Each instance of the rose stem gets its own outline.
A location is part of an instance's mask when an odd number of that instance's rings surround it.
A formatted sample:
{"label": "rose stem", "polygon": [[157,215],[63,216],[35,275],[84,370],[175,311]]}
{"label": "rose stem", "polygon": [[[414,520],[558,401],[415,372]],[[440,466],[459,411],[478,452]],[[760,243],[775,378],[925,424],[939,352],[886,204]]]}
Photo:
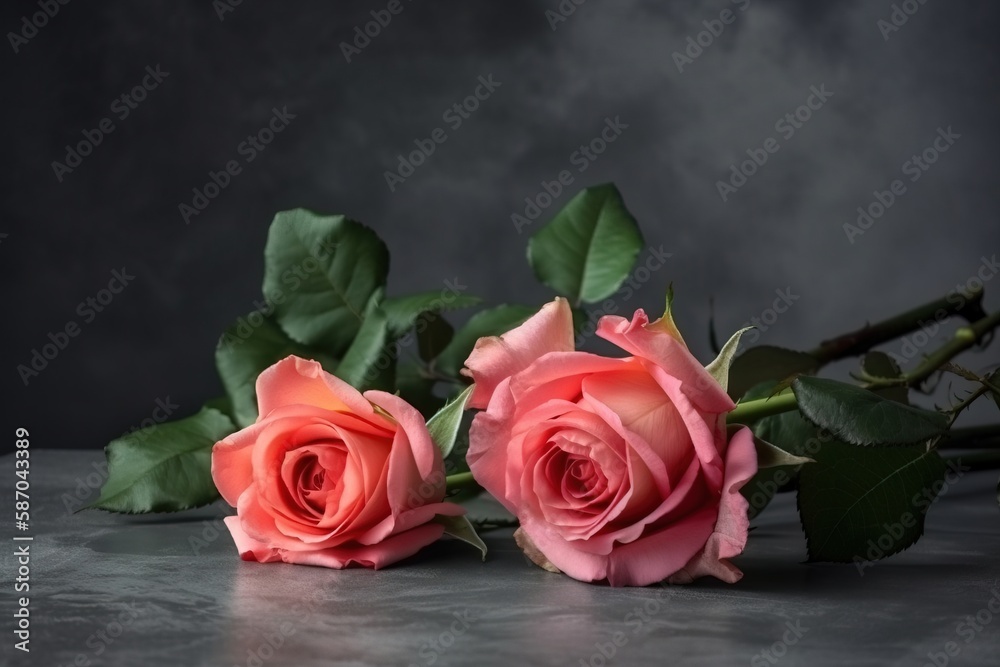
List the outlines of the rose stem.
{"label": "rose stem", "polygon": [[479,485],[475,480],[471,472],[454,473],[446,477],[446,488],[449,496],[459,492],[478,489]]}
{"label": "rose stem", "polygon": [[734,423],[747,424],[762,418],[794,410],[798,408],[795,396],[791,391],[786,391],[770,397],[739,403],[736,408],[727,415],[727,423]]}
{"label": "rose stem", "polygon": [[[918,385],[960,353],[970,348],[1000,325],[1000,310],[992,314],[957,330],[950,341],[926,357],[924,361],[915,369],[899,378],[870,378],[865,388],[903,385],[914,386]],[[740,403],[727,417],[727,423],[748,423],[764,417],[792,410],[798,408],[793,394],[787,391],[768,398],[760,399]]]}
{"label": "rose stem", "polygon": [[923,362],[912,371],[898,378],[869,378],[866,384],[866,388],[906,385],[911,386],[917,386],[937,371],[957,355],[972,347],[1000,325],[1000,310],[990,315],[978,320],[967,326],[959,328],[948,342],[924,358]]}
{"label": "rose stem", "polygon": [[961,292],[956,292],[873,325],[867,325],[857,330],[823,342],[809,353],[823,365],[836,360],[859,355],[879,345],[921,328],[926,320],[942,320],[951,315],[959,315],[971,322],[986,316],[981,304],[983,295],[982,287]]}

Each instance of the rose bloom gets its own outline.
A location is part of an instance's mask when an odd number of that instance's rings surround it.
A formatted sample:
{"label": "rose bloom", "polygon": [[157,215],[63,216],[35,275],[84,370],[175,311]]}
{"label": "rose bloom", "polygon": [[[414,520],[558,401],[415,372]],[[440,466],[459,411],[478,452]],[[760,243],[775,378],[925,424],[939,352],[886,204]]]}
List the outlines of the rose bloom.
{"label": "rose bloom", "polygon": [[445,476],[441,454],[430,438],[422,415],[399,397],[378,390],[362,393],[325,371],[317,362],[290,356],[260,373],[256,386],[260,415],[255,423],[215,444],[212,454],[212,476],[223,498],[237,509],[237,515],[225,520],[243,560],[274,561],[341,568],[353,563],[377,569],[409,556],[440,538],[445,527],[431,521],[437,515],[461,515],[465,511],[455,504],[441,502],[445,493]]}
{"label": "rose bloom", "polygon": [[471,429],[468,459],[474,478],[520,520],[516,541],[536,564],[583,581],[607,581],[614,586],[641,586],[657,582],[686,583],[708,574],[733,584],[743,575],[728,559],[743,552],[748,532],[747,503],[738,491],[758,470],[751,430],[744,427],[728,438],[724,415],[736,406],[719,384],[690,353],[667,315],[652,325],[641,309],[631,319],[607,315],[600,320],[596,334],[633,356],[609,358],[575,350],[571,310],[564,299],[556,299],[517,328],[500,337],[481,338],[465,365],[476,384],[469,405],[486,410],[476,415]]}

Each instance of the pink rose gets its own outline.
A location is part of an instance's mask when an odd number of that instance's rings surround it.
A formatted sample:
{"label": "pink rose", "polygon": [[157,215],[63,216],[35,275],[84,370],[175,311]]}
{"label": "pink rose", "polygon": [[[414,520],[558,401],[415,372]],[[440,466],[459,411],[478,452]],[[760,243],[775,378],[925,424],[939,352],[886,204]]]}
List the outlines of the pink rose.
{"label": "pink rose", "polygon": [[519,518],[521,526],[515,537],[528,556],[540,566],[586,581],[606,580],[612,585],[646,585],[665,580],[683,584],[708,574],[733,584],[743,575],[728,559],[742,553],[748,535],[747,503],[738,490],[756,473],[757,461],[751,432],[745,426],[728,439],[724,415],[736,407],[723,389],[688,350],[667,317],[651,325],[644,311],[638,310],[631,321],[611,315],[601,319],[596,333],[633,356],[612,359],[575,350],[571,311],[565,299],[556,299],[519,327],[502,336],[480,339],[465,366],[476,383],[470,406],[486,409],[473,419],[468,460],[475,479]]}
{"label": "pink rose", "polygon": [[260,373],[256,386],[260,415],[256,423],[215,444],[212,454],[212,476],[223,498],[237,509],[237,515],[225,520],[243,560],[274,561],[341,568],[353,563],[377,569],[409,556],[440,538],[445,527],[431,521],[437,515],[461,515],[465,511],[455,504],[441,502],[445,493],[445,476],[441,454],[431,440],[422,416],[401,398],[381,391],[360,392],[323,370],[317,362],[290,356]]}

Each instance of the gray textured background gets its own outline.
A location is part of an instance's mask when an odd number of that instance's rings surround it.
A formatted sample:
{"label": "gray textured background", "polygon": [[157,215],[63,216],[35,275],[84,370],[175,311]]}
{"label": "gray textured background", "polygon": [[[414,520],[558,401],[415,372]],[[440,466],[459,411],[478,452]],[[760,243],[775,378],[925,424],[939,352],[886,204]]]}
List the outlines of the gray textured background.
{"label": "gray textured background", "polygon": [[[615,180],[641,223],[648,243],[674,255],[622,309],[659,307],[666,283],[675,283],[679,323],[699,356],[707,360],[708,298],[714,295],[720,332],[728,332],[771,306],[777,288],[802,296],[761,338],[761,342],[802,345],[944,294],[967,281],[1000,247],[996,221],[997,89],[999,8],[993,3],[928,1],[886,41],[876,22],[890,16],[890,2],[831,2],[818,5],[775,0],[692,2],[586,2],[553,31],[545,14],[557,1],[476,3],[403,1],[404,10],[348,64],[338,46],[386,2],[278,3],[246,0],[220,20],[210,2],[70,2],[15,55],[6,38],[0,50],[4,87],[5,172],[0,260],[5,308],[5,418],[31,428],[34,446],[98,447],[151,414],[156,400],[169,398],[185,415],[219,392],[211,354],[219,333],[259,298],[264,238],[273,212],[297,206],[350,215],[377,229],[394,253],[390,292],[437,288],[453,277],[490,302],[547,300],[523,259],[527,234],[518,235],[509,217],[562,169],[574,169],[575,187]],[[901,165],[949,125],[962,137],[866,234],[849,243],[842,226],[900,175]],[[297,118],[188,226],[177,209],[237,152],[237,146],[283,105]],[[15,370],[70,320],[82,321],[76,306],[106,285],[113,269],[124,267],[137,278],[26,387]],[[107,115],[114,99],[140,82],[147,64],[171,73],[74,171],[58,182],[50,164]],[[730,166],[773,135],[782,148],[725,204],[715,189]],[[436,127],[446,127],[449,138],[406,182],[390,193],[382,174]],[[584,173],[576,173],[569,156],[615,115],[630,126]],[[503,85],[457,130],[448,129],[441,114],[490,73]],[[727,6],[738,16],[682,73],[671,57]],[[775,131],[775,122],[804,102],[812,85],[835,93],[788,141]],[[0,28],[15,31],[35,2],[4,3]],[[966,359],[976,369],[995,361],[995,351]],[[987,305],[997,307],[996,285],[987,284]]]}

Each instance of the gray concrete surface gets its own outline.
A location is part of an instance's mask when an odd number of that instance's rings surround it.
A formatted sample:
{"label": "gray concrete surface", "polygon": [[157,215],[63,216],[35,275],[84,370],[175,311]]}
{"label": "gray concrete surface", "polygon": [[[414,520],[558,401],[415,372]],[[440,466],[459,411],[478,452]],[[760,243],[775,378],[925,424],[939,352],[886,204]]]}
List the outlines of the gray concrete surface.
{"label": "gray concrete surface", "polygon": [[[783,496],[756,522],[748,550],[738,561],[746,577],[734,587],[706,580],[689,587],[620,589],[584,584],[535,568],[520,555],[508,530],[486,534],[491,553],[485,564],[465,545],[440,543],[402,564],[377,572],[241,562],[219,519],[227,509],[218,505],[179,515],[125,516],[96,512],[68,514],[65,500],[87,493],[100,452],[37,450],[31,454],[32,525],[21,534],[8,522],[3,560],[3,665],[253,666],[374,665],[925,665],[937,654],[938,665],[997,665],[1000,652],[1000,617],[987,609],[1000,607],[1000,515],[995,500],[996,473],[968,473],[931,510],[927,536],[904,554],[859,572],[854,566],[802,565],[805,553],[792,496]],[[17,568],[14,535],[30,535],[30,655],[14,649],[12,584]],[[0,460],[3,488],[14,489],[13,456]],[[475,512],[491,512],[488,503],[477,503]]]}

